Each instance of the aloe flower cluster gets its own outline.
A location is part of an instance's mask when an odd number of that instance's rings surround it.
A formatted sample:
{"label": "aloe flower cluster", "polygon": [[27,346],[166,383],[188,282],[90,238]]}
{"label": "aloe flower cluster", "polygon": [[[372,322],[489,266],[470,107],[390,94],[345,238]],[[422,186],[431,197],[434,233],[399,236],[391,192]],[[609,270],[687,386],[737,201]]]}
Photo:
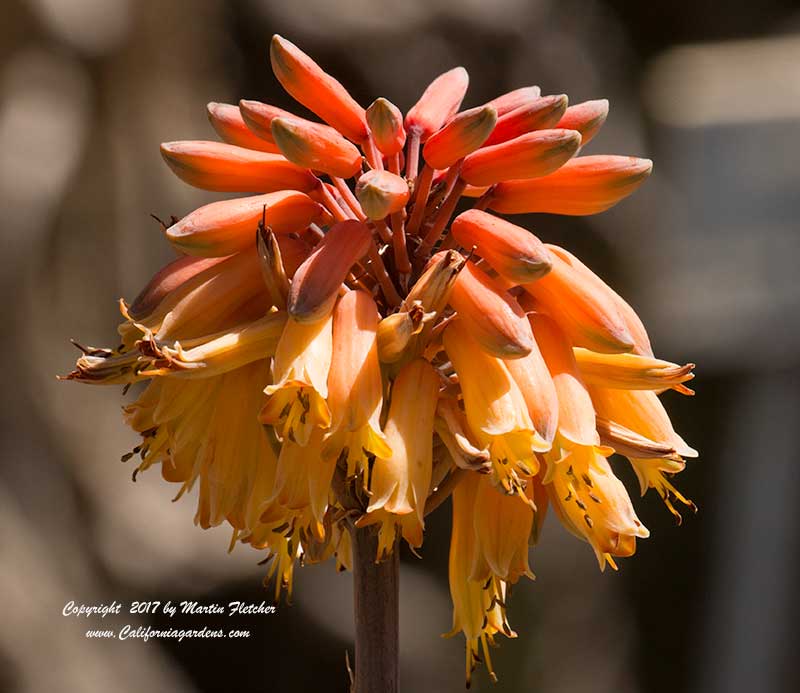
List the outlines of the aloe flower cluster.
{"label": "aloe flower cluster", "polygon": [[452,535],[449,566],[455,633],[463,632],[467,645],[467,679],[481,656],[492,673],[488,646],[498,634],[514,636],[505,614],[508,586],[531,575],[528,549],[537,542],[548,507],[569,530],[592,547],[601,568],[634,553],[637,539],[649,536],[608,459],[614,452],[629,459],[644,492],[652,487],[677,517],[676,502],[692,506],[670,481],[696,453],[675,432],[658,395],[670,389],[686,394],[693,367],[656,359],[644,327],[630,305],[568,250],[544,242],[503,216],[534,212],[580,216],[602,212],[632,193],[651,173],[651,161],[624,156],[579,155],[607,118],[607,100],[569,105],[566,95],[542,96],[538,87],[522,87],[475,108],[460,110],[468,85],[467,71],[458,67],[436,78],[406,114],[382,97],[364,110],[337,81],[289,41],[275,35],[269,52],[275,76],[290,95],[322,120],[315,123],[263,102],[209,103],[208,116],[221,141],[185,141],[162,144],[163,158],[178,177],[197,188],[248,195],[214,202],[162,226],[178,257],[156,274],[133,303],[122,302],[121,345],[114,350],[85,347],[70,378],[89,383],[145,385],[123,414],[142,442],[122,459],[137,456],[136,473],[159,464],[163,478],[180,486],[177,496],[197,488],[196,523],[204,528],[230,524],[232,539],[269,552],[277,596],[291,587],[294,564],[334,559],[343,570],[351,564],[351,531],[373,525],[379,536],[377,562],[397,550],[401,539],[422,555],[426,516],[452,496]]}

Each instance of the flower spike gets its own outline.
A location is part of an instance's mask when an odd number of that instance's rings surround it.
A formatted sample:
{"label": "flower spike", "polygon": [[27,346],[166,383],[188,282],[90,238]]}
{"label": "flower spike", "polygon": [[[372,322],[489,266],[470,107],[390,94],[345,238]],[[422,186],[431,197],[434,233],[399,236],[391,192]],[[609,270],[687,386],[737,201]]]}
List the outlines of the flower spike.
{"label": "flower spike", "polygon": [[[423,544],[426,517],[451,497],[453,514],[449,566],[454,632],[465,635],[467,685],[479,661],[496,681],[490,654],[499,634],[516,638],[505,615],[512,585],[530,576],[529,548],[538,543],[547,511],[592,548],[601,569],[633,553],[648,533],[608,459],[614,453],[628,458],[644,493],[653,487],[679,522],[681,504],[697,510],[672,480],[697,453],[676,433],[659,397],[668,388],[689,396],[694,367],[655,357],[646,329],[633,307],[576,257],[499,215],[536,212],[582,215],[605,211],[639,187],[653,169],[650,160],[618,156],[580,156],[609,114],[605,99],[569,105],[565,94],[543,96],[535,85],[516,89],[460,113],[469,80],[462,66],[438,76],[406,114],[382,97],[364,110],[338,81],[292,43],[276,34],[269,49],[276,78],[320,123],[257,100],[207,104],[208,118],[220,141],[165,142],[161,155],[180,179],[200,189],[244,195],[212,202],[160,225],[167,241],[182,255],[157,272],[130,306],[121,299],[117,348],[81,347],[74,371],[61,380],[144,387],[123,410],[125,421],[142,439],[123,461],[137,457],[133,476],[157,464],[165,481],[178,484],[176,499],[197,488],[196,524],[205,529],[225,523],[232,529],[230,548],[239,541],[266,553],[275,597],[291,595],[295,565],[334,559],[337,570],[355,569],[357,662],[354,685],[359,691],[375,683],[363,667],[373,667],[393,690],[392,664],[369,650],[377,630],[367,624],[396,609],[397,548],[402,537],[413,550]],[[391,654],[392,642],[381,637],[373,644]]]}

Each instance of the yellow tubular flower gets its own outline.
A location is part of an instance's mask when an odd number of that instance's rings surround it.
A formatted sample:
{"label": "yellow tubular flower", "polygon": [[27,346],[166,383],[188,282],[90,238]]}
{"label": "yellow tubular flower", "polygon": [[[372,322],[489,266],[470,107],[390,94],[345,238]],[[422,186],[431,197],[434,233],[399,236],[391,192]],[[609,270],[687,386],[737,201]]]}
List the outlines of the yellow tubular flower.
{"label": "yellow tubular flower", "polygon": [[508,637],[517,637],[506,620],[506,582],[495,577],[491,577],[484,581],[478,581],[472,578],[479,551],[475,533],[475,508],[480,478],[475,474],[467,474],[466,478],[454,490],[452,498],[452,529],[449,559],[449,579],[453,608],[453,628],[445,637],[451,637],[462,631],[466,640],[466,680],[469,687],[473,670],[480,659],[478,650],[482,647],[486,667],[492,679],[496,680],[491,661],[489,646],[494,645],[494,636],[500,632]]}
{"label": "yellow tubular flower", "polygon": [[321,542],[325,537],[325,530],[323,524],[324,515],[328,507],[329,490],[336,460],[326,460],[321,456],[322,432],[316,428],[312,433],[308,444],[304,447],[287,440],[281,447],[272,493],[264,508],[260,521],[267,523],[282,519],[291,521],[300,520],[298,526]]}
{"label": "yellow tubular flower", "polygon": [[272,366],[273,384],[264,389],[267,399],[258,418],[262,423],[275,426],[280,437],[303,445],[307,444],[314,426],[327,430],[331,423],[330,410],[326,402],[328,376],[332,355],[332,315],[313,323],[300,323],[290,318],[287,322],[277,347]]}
{"label": "yellow tubular flower", "polygon": [[172,375],[180,379],[205,378],[222,374],[273,354],[286,321],[285,313],[274,312],[262,319],[205,337],[175,342],[171,345],[159,342],[153,335],[136,343],[135,349],[116,355],[106,353],[95,355],[98,350],[89,351],[79,358],[76,364],[76,369],[65,378],[91,383],[105,384],[116,383],[131,383],[154,377]]}
{"label": "yellow tubular flower", "polygon": [[470,335],[468,323],[458,318],[450,323],[444,332],[443,343],[458,376],[468,423],[479,444],[489,450],[493,466],[492,479],[509,493],[522,493],[519,474],[531,476],[538,471],[538,463],[534,453],[549,450],[551,445],[535,431],[524,397],[503,360],[489,355]]}
{"label": "yellow tubular flower", "polygon": [[331,426],[321,453],[327,458],[337,458],[341,453],[346,456],[349,476],[355,474],[367,454],[385,458],[391,456],[391,451],[380,428],[380,418],[383,402],[383,385],[378,357],[377,330],[380,317],[374,299],[364,291],[356,290],[347,293],[339,299],[333,314],[333,351],[328,383],[328,404],[331,414]]}
{"label": "yellow tubular flower", "polygon": [[566,527],[575,534],[589,542],[596,554],[601,570],[608,563],[615,567],[612,556],[630,556],[635,550],[635,537],[645,538],[650,534],[636,516],[625,488],[614,475],[605,458],[613,450],[601,447],[591,398],[580,376],[571,347],[556,324],[546,316],[535,314],[531,318],[537,340],[554,382],[559,401],[559,424],[553,449],[545,455],[547,465],[544,480],[553,507]]}
{"label": "yellow tubular flower", "polygon": [[632,354],[602,354],[576,347],[574,353],[583,380],[589,385],[618,389],[645,390],[659,391],[671,388],[687,395],[694,392],[681,384],[694,378],[693,370],[694,364],[679,365],[651,357]]}
{"label": "yellow tubular flower", "polygon": [[255,418],[262,399],[261,392],[267,379],[268,369],[263,360],[222,375],[204,445],[197,461],[200,478],[200,492],[196,522],[203,528],[217,525],[226,519],[237,529],[245,528],[244,512],[260,458],[265,455],[268,444],[263,430]]}
{"label": "yellow tubular flower", "polygon": [[696,507],[692,501],[683,496],[667,478],[683,470],[685,466],[684,457],[694,458],[698,456],[697,451],[692,448],[675,432],[665,409],[655,393],[649,391],[619,390],[593,386],[590,391],[594,405],[600,415],[612,422],[617,423],[650,440],[670,448],[677,454],[677,460],[668,454],[659,457],[627,456],[638,478],[642,495],[650,488],[654,488],[680,524],[682,518],[671,501],[676,500],[696,512]]}
{"label": "yellow tubular flower", "polygon": [[402,528],[402,535],[412,547],[421,547],[424,524],[424,506],[430,489],[432,469],[432,445],[433,425],[439,389],[439,376],[429,363],[418,358],[403,367],[392,386],[390,410],[384,431],[391,453],[388,457],[376,457],[370,478],[370,501],[366,515],[359,523],[363,525],[380,522],[379,556],[390,552],[394,542],[398,523]]}
{"label": "yellow tubular flower", "polygon": [[[534,519],[534,509],[530,500],[521,494],[507,495],[495,487],[486,476],[479,476],[473,508],[477,549],[471,579],[484,583],[493,576],[512,584],[517,582],[521,576],[534,577],[528,563],[528,547]],[[525,492],[532,493],[533,485],[528,481]]]}
{"label": "yellow tubular flower", "polygon": [[637,517],[625,487],[613,473],[606,459],[594,446],[576,446],[557,461],[547,455],[546,485],[552,506],[564,525],[577,536],[587,541],[595,552],[601,571],[607,563],[617,569],[612,556],[625,557],[633,555],[636,547],[636,539],[649,537],[649,532]]}

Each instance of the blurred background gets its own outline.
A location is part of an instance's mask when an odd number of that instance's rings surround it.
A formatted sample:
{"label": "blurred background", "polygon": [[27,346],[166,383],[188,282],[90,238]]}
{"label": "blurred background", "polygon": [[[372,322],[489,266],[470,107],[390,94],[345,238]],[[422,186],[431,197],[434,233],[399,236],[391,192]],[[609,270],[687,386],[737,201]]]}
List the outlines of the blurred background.
{"label": "blurred background", "polygon": [[[0,37],[0,179],[3,359],[0,495],[0,691],[171,691],[177,693],[346,690],[345,650],[351,647],[351,579],[326,565],[298,569],[293,607],[282,605],[274,616],[235,620],[254,635],[242,641],[91,641],[83,631],[101,624],[62,617],[63,604],[142,600],[262,601],[260,556],[243,545],[227,555],[227,530],[204,532],[192,526],[193,500],[169,503],[174,492],[153,470],[133,485],[118,458],[136,442],[121,420],[119,390],[55,382],[55,374],[69,371],[76,355],[67,339],[110,346],[118,319],[116,298],[130,298],[172,254],[148,214],[180,216],[215,196],[183,186],[161,163],[159,141],[214,138],[205,115],[205,102],[252,98],[292,107],[268,69],[268,38],[277,31],[298,44],[349,87],[362,106],[382,94],[406,110],[435,75],[459,63],[471,73],[467,107],[519,86],[539,83],[544,94],[568,92],[572,103],[605,96],[612,102],[608,123],[586,151],[647,156],[655,161],[654,175],[641,191],[609,212],[585,219],[532,216],[520,223],[573,251],[630,300],[648,325],[658,356],[697,363],[696,398],[664,395],[678,431],[702,453],[678,479],[678,486],[701,507],[678,528],[653,492],[638,502],[639,514],[653,534],[616,573],[599,574],[592,552],[550,518],[531,562],[538,579],[515,587],[509,617],[520,638],[503,640],[495,662],[501,681],[493,688],[481,668],[472,685],[478,690],[560,693],[778,693],[800,690],[793,627],[800,615],[800,462],[794,440],[800,423],[800,282],[800,8],[789,0],[630,3],[619,0],[227,0],[4,0]],[[452,623],[446,576],[449,517],[445,510],[431,520],[421,560],[402,555],[402,690],[463,691],[463,638],[441,639]],[[163,618],[126,616],[108,622],[165,626]],[[172,624],[196,628],[197,617]]]}

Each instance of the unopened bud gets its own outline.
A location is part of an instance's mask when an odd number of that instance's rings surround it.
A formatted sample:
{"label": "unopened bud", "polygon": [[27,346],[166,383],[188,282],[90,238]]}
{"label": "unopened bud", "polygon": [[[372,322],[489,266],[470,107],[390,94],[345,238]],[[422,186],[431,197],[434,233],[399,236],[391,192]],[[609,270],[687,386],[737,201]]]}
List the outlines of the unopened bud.
{"label": "unopened bud", "polygon": [[519,284],[534,281],[548,273],[551,268],[551,259],[548,250],[538,238],[523,228],[488,213],[473,209],[463,213],[454,220],[451,226],[451,231],[456,241],[463,247],[468,249],[474,246],[478,255],[484,258],[501,276]]}
{"label": "unopened bud", "polygon": [[355,188],[355,194],[364,212],[368,218],[375,220],[381,219],[404,208],[409,198],[409,190],[407,182],[401,177],[387,171],[372,170],[365,173],[359,178]]}
{"label": "unopened bud", "polygon": [[605,211],[632,193],[645,181],[652,171],[652,161],[633,157],[601,155],[578,157],[566,163],[558,170],[546,177],[528,180],[509,180],[499,183],[492,192],[490,208],[501,213],[514,214],[540,212],[567,215],[590,215]]}
{"label": "unopened bud", "polygon": [[491,105],[465,111],[457,115],[443,128],[430,137],[423,150],[423,155],[427,164],[433,168],[441,170],[448,168],[464,157],[478,149],[486,140],[491,133],[497,120],[496,110]]}
{"label": "unopened bud", "polygon": [[289,161],[282,155],[256,151],[224,143],[205,141],[178,141],[161,144],[161,151],[163,158],[175,174],[185,182],[197,188],[219,192],[262,193],[288,189],[308,191],[314,188],[318,182],[311,172]]}
{"label": "unopened bud", "polygon": [[278,148],[271,142],[271,138],[264,139],[258,135],[247,126],[238,107],[229,104],[210,102],[207,106],[208,119],[217,133],[226,143],[250,149],[272,153],[279,153]]}
{"label": "unopened bud", "polygon": [[462,67],[457,67],[437,77],[427,88],[418,101],[407,113],[405,119],[405,129],[407,133],[417,133],[420,142],[424,142],[450,120],[458,110],[468,87],[469,79],[467,71]]}
{"label": "unopened bud", "polygon": [[501,95],[490,101],[486,104],[495,108],[499,117],[503,116],[507,113],[529,103],[540,96],[542,90],[537,86],[529,86],[516,89]]}
{"label": "unopened bud", "polygon": [[530,353],[535,344],[530,324],[524,312],[517,302],[501,285],[472,263],[468,262],[458,276],[449,300],[450,304],[468,327],[473,337],[483,349],[494,356],[505,359],[522,357]]}
{"label": "unopened bud", "polygon": [[454,284],[459,273],[465,265],[465,261],[462,255],[455,251],[441,251],[433,256],[419,278],[409,292],[402,309],[409,310],[415,303],[419,303],[425,311],[438,313],[442,311],[447,303]]}
{"label": "unopened bud", "polygon": [[376,145],[380,152],[386,156],[391,156],[399,153],[404,147],[406,140],[406,133],[404,128],[402,114],[396,106],[384,98],[377,98],[366,111],[366,118]]}
{"label": "unopened bud", "polygon": [[207,257],[216,257],[230,255],[251,246],[253,241],[253,235],[261,220],[277,234],[300,232],[321,215],[322,207],[302,192],[285,190],[264,195],[213,202],[192,212],[166,230],[166,236],[173,246],[185,253]]}
{"label": "unopened bud", "polygon": [[[535,130],[554,128],[567,110],[568,97],[563,95],[542,97],[531,99],[529,103],[522,105],[499,118],[495,128],[485,143],[488,146],[504,142]],[[560,125],[565,129],[570,129]]]}
{"label": "unopened bud", "polygon": [[314,61],[296,46],[277,34],[272,39],[270,50],[271,65],[277,78],[285,89],[299,102],[308,108],[350,140],[359,143],[367,139],[367,129],[364,109],[356,102],[342,84],[326,72]]}
{"label": "unopened bud", "polygon": [[546,176],[561,167],[577,152],[581,141],[578,131],[552,129],[531,132],[506,142],[483,148],[471,154],[465,159],[460,176],[469,184],[478,186],[491,185],[500,181],[524,179]]}
{"label": "unopened bud", "polygon": [[379,324],[377,334],[378,351],[380,360],[385,363],[394,363],[402,357],[412,337],[420,333],[427,322],[433,318],[434,313],[426,313],[420,304],[415,304],[408,310],[395,313],[383,319]]}
{"label": "unopened bud", "polygon": [[598,132],[607,118],[609,109],[609,101],[604,99],[580,103],[568,108],[555,127],[580,131],[582,138],[582,146],[586,145]]}
{"label": "unopened bud", "polygon": [[372,242],[372,233],[365,223],[349,219],[333,226],[295,273],[288,297],[288,313],[295,321],[303,323],[315,322],[330,314],[341,286],[353,264],[366,254]]}
{"label": "unopened bud", "polygon": [[361,154],[357,147],[330,128],[299,119],[278,117],[272,120],[271,126],[273,138],[285,157],[296,164],[340,178],[348,178],[356,175],[361,169]]}

